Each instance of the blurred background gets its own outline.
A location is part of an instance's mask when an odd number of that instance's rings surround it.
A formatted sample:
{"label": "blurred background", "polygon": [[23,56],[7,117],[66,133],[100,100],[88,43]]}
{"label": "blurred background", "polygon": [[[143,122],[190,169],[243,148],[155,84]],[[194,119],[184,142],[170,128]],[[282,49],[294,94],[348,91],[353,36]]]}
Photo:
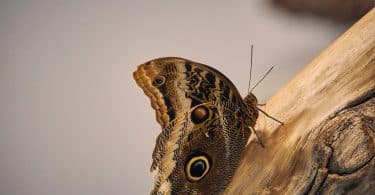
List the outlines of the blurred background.
{"label": "blurred background", "polygon": [[149,101],[133,80],[132,73],[139,64],[156,57],[177,56],[186,58],[213,66],[229,77],[244,96],[247,90],[250,60],[250,45],[255,44],[253,80],[258,80],[272,64],[276,67],[254,92],[262,103],[267,101],[278,89],[349,27],[372,6],[359,9],[335,8],[339,14],[332,14],[332,3],[327,11],[317,11],[316,5],[309,8],[310,4],[297,4],[303,1],[272,1],[256,0],[231,3],[224,1],[191,1],[187,2],[167,1],[96,1],[72,0],[58,1],[36,0],[1,0],[0,5],[0,190],[0,195],[101,195],[148,194],[153,182],[149,170],[155,139],[160,130]]}

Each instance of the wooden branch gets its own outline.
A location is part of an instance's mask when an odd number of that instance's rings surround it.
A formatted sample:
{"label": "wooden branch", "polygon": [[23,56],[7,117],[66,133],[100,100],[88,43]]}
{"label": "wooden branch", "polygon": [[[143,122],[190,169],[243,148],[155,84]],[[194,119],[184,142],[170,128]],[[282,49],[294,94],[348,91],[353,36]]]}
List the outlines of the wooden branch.
{"label": "wooden branch", "polygon": [[256,141],[250,142],[244,153],[242,161],[225,193],[232,194],[338,194],[344,193],[361,194],[375,194],[375,97],[375,8],[340,37],[292,79],[273,97],[268,101],[265,110],[285,123],[283,127],[261,114],[257,122],[256,128],[260,133],[266,148],[261,147]]}

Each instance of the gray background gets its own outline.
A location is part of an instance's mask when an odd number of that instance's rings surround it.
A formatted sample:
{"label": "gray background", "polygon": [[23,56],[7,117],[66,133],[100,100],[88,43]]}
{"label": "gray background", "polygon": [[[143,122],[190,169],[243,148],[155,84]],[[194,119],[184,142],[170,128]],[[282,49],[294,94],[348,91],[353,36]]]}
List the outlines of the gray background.
{"label": "gray background", "polygon": [[11,0],[0,1],[0,195],[99,195],[148,194],[152,186],[152,178],[148,172],[155,138],[160,130],[148,100],[132,79],[132,73],[138,64],[157,57],[168,56],[178,56],[205,63],[215,67],[231,78],[242,94],[246,94],[248,79],[250,44],[255,44],[253,76],[256,81],[272,64],[277,67],[255,91],[261,102],[265,102],[281,86],[348,27],[318,18],[291,15],[269,5],[267,1],[256,0],[231,3],[224,1],[92,1],[66,1]]}

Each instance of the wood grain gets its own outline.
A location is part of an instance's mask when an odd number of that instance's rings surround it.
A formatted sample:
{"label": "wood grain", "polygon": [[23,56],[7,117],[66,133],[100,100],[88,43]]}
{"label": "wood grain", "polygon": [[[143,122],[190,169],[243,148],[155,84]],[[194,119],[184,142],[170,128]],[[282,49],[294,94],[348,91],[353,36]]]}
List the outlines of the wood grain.
{"label": "wood grain", "polygon": [[257,122],[256,128],[261,134],[262,139],[265,144],[264,148],[254,141],[250,142],[243,155],[242,161],[232,181],[224,194],[340,194],[344,193],[355,194],[375,194],[375,141],[375,97],[375,9],[372,9],[369,13],[356,23],[301,71],[272,97],[267,103],[265,110],[285,123],[282,127],[262,114]]}

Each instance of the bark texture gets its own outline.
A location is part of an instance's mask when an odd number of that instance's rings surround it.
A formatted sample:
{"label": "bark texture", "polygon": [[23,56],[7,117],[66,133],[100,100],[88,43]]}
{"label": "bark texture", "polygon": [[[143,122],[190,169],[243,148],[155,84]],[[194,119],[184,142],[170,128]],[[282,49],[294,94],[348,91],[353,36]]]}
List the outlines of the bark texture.
{"label": "bark texture", "polygon": [[260,114],[256,127],[266,147],[262,147],[255,141],[251,141],[245,151],[241,162],[232,181],[224,194],[375,194],[375,86],[375,9],[373,9],[339,38],[301,71],[271,98],[264,109],[269,113],[285,123],[283,126]]}

